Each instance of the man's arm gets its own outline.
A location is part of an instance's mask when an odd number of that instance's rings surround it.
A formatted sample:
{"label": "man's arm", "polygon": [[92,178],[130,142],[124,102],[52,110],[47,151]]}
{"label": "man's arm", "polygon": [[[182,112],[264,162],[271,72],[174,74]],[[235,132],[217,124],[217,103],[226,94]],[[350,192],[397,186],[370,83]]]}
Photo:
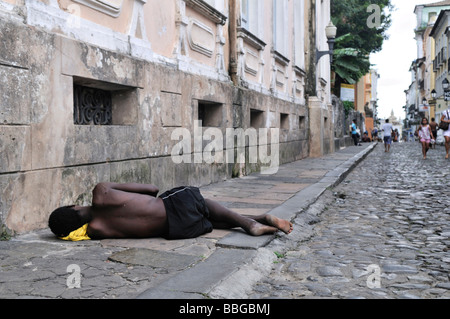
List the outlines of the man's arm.
{"label": "man's arm", "polygon": [[93,189],[93,205],[113,205],[121,205],[129,199],[129,194],[131,193],[147,195],[154,197],[156,197],[159,191],[158,187],[154,185],[149,184],[127,183],[122,184],[118,183],[100,183]]}
{"label": "man's arm", "polygon": [[158,187],[154,185],[150,184],[128,183],[122,183],[124,184],[116,183],[104,183],[106,184],[112,189],[132,193],[137,193],[142,194],[149,195],[153,197],[156,197],[159,191]]}
{"label": "man's arm", "polygon": [[445,115],[442,115],[441,120],[441,122],[445,122],[450,123],[450,120],[446,120],[445,117],[446,119]]}

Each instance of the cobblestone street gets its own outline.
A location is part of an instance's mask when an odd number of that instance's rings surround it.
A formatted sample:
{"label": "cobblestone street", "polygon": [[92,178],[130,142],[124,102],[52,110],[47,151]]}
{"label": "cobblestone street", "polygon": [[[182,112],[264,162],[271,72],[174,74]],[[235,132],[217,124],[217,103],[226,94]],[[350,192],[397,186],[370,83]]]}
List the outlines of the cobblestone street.
{"label": "cobblestone street", "polygon": [[[430,150],[426,161],[421,158],[421,146],[417,143],[396,143],[389,153],[385,153],[383,145],[379,144],[371,154],[336,188],[328,191],[304,216],[299,216],[295,222],[297,231],[311,233],[308,239],[301,242],[295,240],[295,234],[290,238],[280,238],[269,247],[278,257],[269,276],[254,286],[249,298],[450,298],[449,272],[450,268],[450,191],[449,186],[450,162],[444,159],[445,151],[442,145]],[[308,227],[302,226],[309,220]]]}

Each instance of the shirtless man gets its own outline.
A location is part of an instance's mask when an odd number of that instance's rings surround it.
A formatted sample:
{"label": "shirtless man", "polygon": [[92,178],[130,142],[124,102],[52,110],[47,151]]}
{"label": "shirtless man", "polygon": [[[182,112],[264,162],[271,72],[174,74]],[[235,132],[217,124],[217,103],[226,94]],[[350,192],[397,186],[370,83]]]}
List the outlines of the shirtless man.
{"label": "shirtless man", "polygon": [[226,229],[241,227],[250,235],[255,236],[274,233],[280,230],[288,235],[293,229],[292,223],[267,214],[254,217],[240,215],[211,200],[204,199],[197,187],[179,187],[157,196],[159,190],[155,185],[129,183],[125,184],[111,183],[99,183],[93,190],[92,206],[83,207],[79,206],[69,206],[59,208],[52,213],[49,219],[49,226],[53,233],[60,238],[68,236],[72,232],[87,225],[86,234],[89,239],[122,238],[141,238],[162,237],[168,239],[178,239],[195,238],[211,231],[215,228]]}

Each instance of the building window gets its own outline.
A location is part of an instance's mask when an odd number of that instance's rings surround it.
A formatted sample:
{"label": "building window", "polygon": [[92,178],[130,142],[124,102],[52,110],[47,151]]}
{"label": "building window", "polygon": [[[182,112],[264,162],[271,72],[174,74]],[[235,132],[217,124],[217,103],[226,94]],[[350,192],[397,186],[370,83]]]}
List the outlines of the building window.
{"label": "building window", "polygon": [[305,44],[304,45],[305,33],[305,29],[304,25],[305,21],[304,16],[304,0],[295,0],[294,3],[294,60],[295,66],[301,69],[305,69],[305,54],[304,50]]}
{"label": "building window", "polygon": [[264,128],[264,112],[260,110],[254,109],[250,109],[250,127],[254,128],[255,129]]}
{"label": "building window", "polygon": [[112,125],[112,96],[110,92],[104,90],[81,86],[82,85],[74,85],[74,125]]}
{"label": "building window", "polygon": [[226,12],[225,11],[225,4],[224,0],[202,0],[205,2],[210,5],[210,6],[214,8],[222,13]]}
{"label": "building window", "polygon": [[241,0],[241,15],[242,27],[244,28],[255,36],[261,39],[263,38],[263,25],[260,24],[264,21],[260,18],[264,16],[262,1],[258,0]]}
{"label": "building window", "polygon": [[274,21],[273,25],[274,29],[274,47],[275,51],[282,55],[286,57],[288,56],[288,44],[287,39],[290,37],[286,36],[289,34],[288,29],[288,4],[287,0],[274,0],[273,5],[274,11],[273,17]]}
{"label": "building window", "polygon": [[280,128],[283,129],[288,130],[290,129],[289,118],[289,114],[281,113],[280,116]]}
{"label": "building window", "polygon": [[225,10],[224,0],[185,0],[187,6],[190,7],[199,13],[206,17],[212,21],[217,24],[225,25],[227,18],[224,14]]}
{"label": "building window", "polygon": [[220,127],[222,124],[222,117],[223,119],[222,110],[222,104],[208,101],[198,101],[198,120],[202,122],[202,126],[207,127]]}
{"label": "building window", "polygon": [[299,116],[299,129],[302,130],[306,129],[306,117],[304,116]]}
{"label": "building window", "polygon": [[137,124],[138,112],[137,108],[138,102],[137,88],[123,85],[96,80],[77,77],[73,77],[73,101],[74,109],[73,117],[75,125],[133,125]]}

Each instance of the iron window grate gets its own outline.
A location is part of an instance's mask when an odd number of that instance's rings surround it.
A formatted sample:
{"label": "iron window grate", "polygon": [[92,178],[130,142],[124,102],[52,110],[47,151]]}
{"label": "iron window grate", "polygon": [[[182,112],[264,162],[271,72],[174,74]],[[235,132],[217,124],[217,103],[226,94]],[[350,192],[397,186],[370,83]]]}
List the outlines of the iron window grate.
{"label": "iron window grate", "polygon": [[111,92],[99,89],[82,86],[78,85],[74,85],[74,125],[112,125],[112,96]]}

